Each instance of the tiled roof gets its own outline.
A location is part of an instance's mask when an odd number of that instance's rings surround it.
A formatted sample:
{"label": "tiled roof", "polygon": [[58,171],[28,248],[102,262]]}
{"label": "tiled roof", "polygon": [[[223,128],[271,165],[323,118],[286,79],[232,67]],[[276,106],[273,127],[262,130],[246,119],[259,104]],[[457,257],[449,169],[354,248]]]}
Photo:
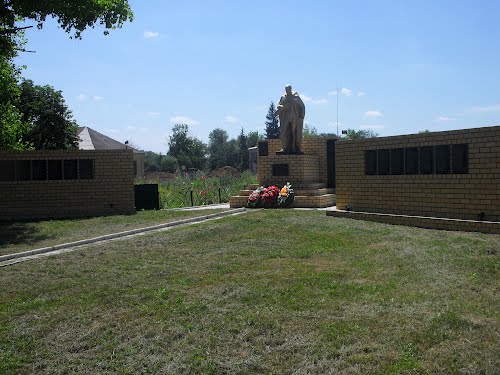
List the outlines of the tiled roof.
{"label": "tiled roof", "polygon": [[78,127],[77,134],[79,138],[79,149],[84,150],[104,150],[125,149],[129,148],[134,150],[134,152],[142,152],[129,146],[119,142],[111,138],[88,127]]}

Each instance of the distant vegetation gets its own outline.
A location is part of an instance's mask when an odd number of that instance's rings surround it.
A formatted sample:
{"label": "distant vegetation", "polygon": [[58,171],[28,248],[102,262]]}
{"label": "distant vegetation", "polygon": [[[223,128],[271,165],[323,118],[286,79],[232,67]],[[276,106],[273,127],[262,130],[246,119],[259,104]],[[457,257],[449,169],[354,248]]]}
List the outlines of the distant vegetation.
{"label": "distant vegetation", "polygon": [[209,142],[206,144],[189,133],[188,125],[184,124],[175,124],[172,130],[172,134],[169,138],[168,147],[168,152],[164,154],[147,151],[145,155],[145,173],[156,172],[176,173],[181,174],[192,168],[202,171],[208,171],[227,166],[233,167],[240,171],[248,170],[248,148],[255,146],[260,137],[257,131],[250,132],[246,134],[242,128],[239,136],[234,139],[230,139],[227,131],[219,128],[214,129],[209,135]]}

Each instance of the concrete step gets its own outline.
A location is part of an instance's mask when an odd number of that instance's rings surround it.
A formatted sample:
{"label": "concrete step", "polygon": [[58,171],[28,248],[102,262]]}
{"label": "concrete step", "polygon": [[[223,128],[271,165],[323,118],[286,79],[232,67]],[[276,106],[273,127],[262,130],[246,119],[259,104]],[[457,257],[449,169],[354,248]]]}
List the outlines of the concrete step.
{"label": "concrete step", "polygon": [[301,189],[294,189],[294,194],[297,196],[313,196],[329,194],[335,194],[335,189],[330,188],[312,189],[305,189],[299,188]]}
{"label": "concrete step", "polygon": [[291,207],[302,208],[323,208],[333,206],[336,204],[336,194],[323,194],[325,195],[309,196],[304,196],[296,195],[292,204]]}
{"label": "concrete step", "polygon": [[[336,202],[336,194],[324,194],[322,195],[315,195],[309,196],[299,195],[295,195],[293,204],[290,206],[297,208],[322,208],[327,207],[334,206]],[[248,200],[248,196],[239,195],[230,197],[230,207],[232,208],[245,207]]]}
{"label": "concrete step", "polygon": [[248,197],[254,190],[240,190],[239,192],[239,196],[244,196]]}

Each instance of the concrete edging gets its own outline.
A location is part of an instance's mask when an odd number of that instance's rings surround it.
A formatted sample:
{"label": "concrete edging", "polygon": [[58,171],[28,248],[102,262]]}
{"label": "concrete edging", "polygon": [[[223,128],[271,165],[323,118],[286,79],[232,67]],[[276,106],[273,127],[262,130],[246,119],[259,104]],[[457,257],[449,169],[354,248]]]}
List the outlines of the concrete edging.
{"label": "concrete edging", "polygon": [[121,232],[104,235],[88,239],[80,240],[63,244],[56,245],[48,247],[31,250],[18,253],[8,254],[0,256],[0,262],[36,255],[58,250],[84,245],[106,240],[114,239],[140,233],[186,224],[198,222],[206,220],[225,216],[237,213],[245,212],[246,208],[238,208],[218,213],[179,220],[147,227],[139,228]]}

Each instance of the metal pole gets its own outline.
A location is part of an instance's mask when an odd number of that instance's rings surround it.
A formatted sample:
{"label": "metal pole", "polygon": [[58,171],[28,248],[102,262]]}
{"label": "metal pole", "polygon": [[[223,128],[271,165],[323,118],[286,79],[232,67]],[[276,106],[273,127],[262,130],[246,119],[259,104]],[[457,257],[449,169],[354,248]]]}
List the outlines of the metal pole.
{"label": "metal pole", "polygon": [[221,194],[221,188],[219,186],[218,190],[219,202],[220,205],[222,203]]}
{"label": "metal pole", "polygon": [[194,206],[193,192],[191,189],[190,194],[191,206]]}

